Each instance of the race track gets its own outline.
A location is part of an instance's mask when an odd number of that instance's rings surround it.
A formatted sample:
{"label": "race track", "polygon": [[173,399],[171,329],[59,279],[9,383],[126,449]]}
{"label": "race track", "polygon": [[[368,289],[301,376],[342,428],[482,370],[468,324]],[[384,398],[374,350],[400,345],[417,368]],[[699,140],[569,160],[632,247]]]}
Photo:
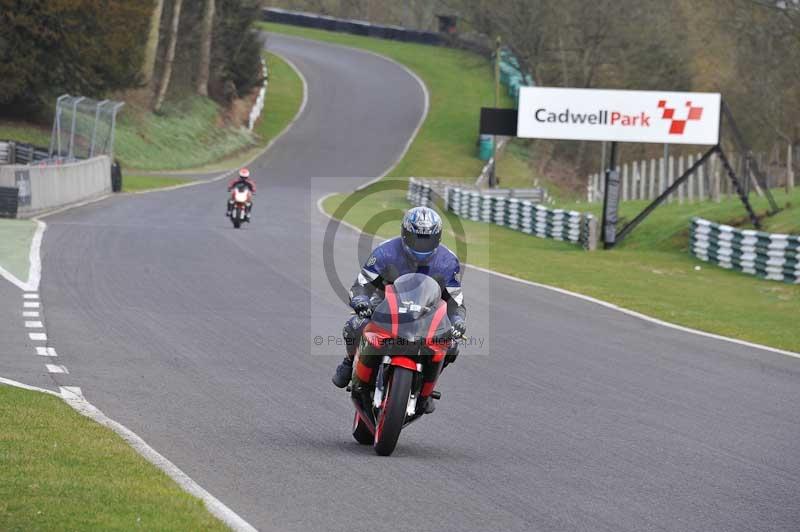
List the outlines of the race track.
{"label": "race track", "polygon": [[[80,386],[88,400],[137,434],[258,529],[303,531],[356,530],[527,531],[531,530],[798,531],[800,522],[800,360],[655,325],[582,300],[471,270],[464,277],[472,330],[491,339],[491,353],[464,357],[443,376],[438,412],[405,430],[394,457],[380,458],[354,442],[349,433],[352,411],[346,394],[330,385],[330,375],[341,354],[320,357],[310,343],[314,335],[338,334],[348,311],[327,286],[321,267],[321,239],[328,220],[316,210],[316,200],[326,192],[347,190],[386,171],[401,153],[424,111],[424,93],[415,79],[397,65],[363,52],[286,37],[270,36],[269,47],[294,62],[308,82],[308,105],[291,130],[251,167],[260,186],[251,226],[236,232],[224,216],[224,183],[216,182],[166,192],[120,196],[50,217],[45,235],[42,296],[50,341],[71,374],[55,377],[60,385]],[[335,248],[340,273],[348,283],[357,271],[356,234],[342,228]]]}

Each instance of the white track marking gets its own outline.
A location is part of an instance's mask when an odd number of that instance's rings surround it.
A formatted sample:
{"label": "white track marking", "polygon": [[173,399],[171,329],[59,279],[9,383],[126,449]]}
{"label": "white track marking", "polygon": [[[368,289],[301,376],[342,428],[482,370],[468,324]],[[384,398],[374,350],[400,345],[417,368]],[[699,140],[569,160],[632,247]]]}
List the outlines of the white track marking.
{"label": "white track marking", "polygon": [[42,322],[40,321],[25,321],[25,327],[28,328],[42,328],[43,326]]}
{"label": "white track marking", "polygon": [[28,284],[20,280],[13,274],[7,270],[0,266],[0,275],[8,281],[16,286],[22,290],[28,290]]}
{"label": "white track marking", "polygon": [[37,311],[23,311],[23,317],[35,318],[40,317],[40,313]]}
{"label": "white track marking", "polygon": [[39,294],[37,293],[26,293],[22,295],[24,299],[34,300],[38,300],[39,298]]}
{"label": "white track marking", "polygon": [[29,333],[29,336],[30,340],[39,341],[46,341],[48,336],[44,333]]}
{"label": "white track marking", "polygon": [[36,349],[36,353],[38,356],[57,357],[57,354],[54,348],[50,347],[42,347],[40,346],[35,348]]}
{"label": "white track marking", "polygon": [[65,366],[61,365],[51,364],[45,364],[46,368],[47,368],[48,372],[56,374],[69,374],[68,370]]}
{"label": "white track marking", "polygon": [[61,387],[61,397],[74,409],[81,414],[112,430],[121,437],[142,456],[169,476],[185,491],[203,501],[208,511],[222,521],[233,530],[239,532],[256,532],[255,528],[203,488],[171,462],[152,448],[140,437],[123,425],[109,418],[85,399],[80,388],[76,387]]}
{"label": "white track marking", "polygon": [[0,377],[0,384],[4,384],[10,386],[27,390],[34,391],[51,395],[62,398],[62,394],[50,390],[21,383],[13,380]]}
{"label": "white track marking", "polygon": [[40,250],[43,234],[46,228],[46,224],[34,218],[33,220],[37,225],[31,244],[29,252],[29,266],[27,282],[24,282],[0,266],[0,276],[4,278],[22,290],[27,291],[34,292],[38,290],[41,277],[41,271]]}
{"label": "white track marking", "polygon": [[43,235],[46,229],[46,223],[38,219],[34,219],[37,225],[37,228],[32,241],[29,254],[29,269],[27,285],[28,285],[28,290],[37,291],[39,288],[41,277],[41,255],[40,251]]}
{"label": "white track marking", "polygon": [[[578,298],[625,314],[645,321],[676,330],[757,349],[800,359],[800,353],[790,351],[715,334],[686,327],[671,323],[636,312],[602,300],[556,287],[522,279],[492,270],[468,264],[463,265],[467,267],[508,280]],[[323,209],[323,201],[337,193],[332,193],[324,196],[317,201],[317,208],[319,212],[329,219],[335,219]],[[342,225],[360,234],[361,230],[355,226],[345,221],[337,221]]]}
{"label": "white track marking", "polygon": [[40,308],[40,303],[36,301],[25,301],[23,304],[24,308]]}

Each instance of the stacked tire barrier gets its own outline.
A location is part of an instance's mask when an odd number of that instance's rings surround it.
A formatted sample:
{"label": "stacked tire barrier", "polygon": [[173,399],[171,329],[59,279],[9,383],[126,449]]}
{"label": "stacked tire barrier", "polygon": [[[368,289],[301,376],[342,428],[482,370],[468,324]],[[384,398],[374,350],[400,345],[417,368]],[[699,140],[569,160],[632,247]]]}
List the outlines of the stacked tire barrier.
{"label": "stacked tire barrier", "polygon": [[710,262],[727,269],[733,269],[767,279],[796,284],[800,284],[800,236],[794,235],[775,234],[752,230],[743,230],[695,217],[691,222],[690,237],[690,250],[693,255],[703,261]]}
{"label": "stacked tire barrier", "polygon": [[[578,244],[589,250],[595,250],[597,239],[597,223],[592,215],[558,209],[550,209],[529,199],[523,199],[504,195],[488,194],[462,187],[449,185],[445,187],[443,197],[446,209],[465,219],[503,226],[542,238],[546,238]],[[435,186],[428,182],[410,179],[407,198],[413,205],[432,205],[437,194]]]}

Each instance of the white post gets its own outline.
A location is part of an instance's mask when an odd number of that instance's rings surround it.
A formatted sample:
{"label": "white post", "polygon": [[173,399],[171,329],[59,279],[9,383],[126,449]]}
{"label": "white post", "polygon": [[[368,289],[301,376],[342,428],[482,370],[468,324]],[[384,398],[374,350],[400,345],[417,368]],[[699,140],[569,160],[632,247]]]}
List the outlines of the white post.
{"label": "white post", "polygon": [[[682,155],[678,157],[677,164],[677,172],[675,176],[675,180],[681,177],[684,171],[684,156]],[[682,204],[684,200],[685,183],[678,187],[678,200],[679,204]]]}
{"label": "white post", "polygon": [[[698,168],[698,199],[703,202],[706,198],[706,183],[705,178],[707,173],[706,168],[708,163],[708,159],[706,162]],[[702,154],[697,154],[698,158],[702,158]]]}
{"label": "white post", "polygon": [[[686,181],[687,199],[689,202],[693,202],[694,198],[694,184],[696,180],[696,172],[693,172]],[[694,163],[694,156],[690,154],[688,157],[686,168],[688,169],[691,168]]]}
{"label": "white post", "polygon": [[655,193],[656,185],[657,174],[656,169],[656,160],[651,158],[650,162],[649,183],[648,182],[649,187],[646,199],[652,200],[656,197]]}
{"label": "white post", "polygon": [[664,157],[659,160],[659,170],[660,172],[659,177],[659,181],[658,194],[663,193],[666,188],[667,184],[667,161]]}
{"label": "white post", "polygon": [[622,197],[623,201],[629,200],[630,185],[629,180],[628,165],[627,163],[622,166]]}
{"label": "white post", "polygon": [[718,155],[715,153],[711,159],[711,193],[713,201],[717,203],[721,202],[720,176],[719,169],[720,164]]}
{"label": "white post", "polygon": [[635,171],[633,175],[636,176],[636,187],[634,190],[636,194],[636,199],[644,199],[644,194],[642,193],[642,189],[644,185],[644,175],[647,171],[647,161],[638,161],[634,167]]}
{"label": "white post", "polygon": [[[667,184],[667,188],[671,187],[674,181],[674,175],[675,165],[674,156],[670,155],[668,159]],[[670,194],[667,199],[668,204],[673,202],[674,194]]]}

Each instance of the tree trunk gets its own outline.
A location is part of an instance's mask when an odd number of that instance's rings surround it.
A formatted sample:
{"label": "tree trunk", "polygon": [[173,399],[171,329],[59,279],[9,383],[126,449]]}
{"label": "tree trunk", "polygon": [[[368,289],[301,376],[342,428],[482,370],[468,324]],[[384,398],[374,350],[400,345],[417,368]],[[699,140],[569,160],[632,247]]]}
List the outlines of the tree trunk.
{"label": "tree trunk", "polygon": [[178,37],[178,33],[180,18],[180,14],[183,0],[175,0],[173,11],[170,39],[165,62],[164,73],[163,73],[154,109],[157,113],[160,111],[168,89],[171,78],[173,65]]}
{"label": "tree trunk", "polygon": [[164,0],[157,0],[156,5],[151,17],[150,28],[145,50],[145,56],[141,72],[142,80],[145,85],[149,86],[153,79],[160,35],[160,27],[163,8]]}
{"label": "tree trunk", "polygon": [[201,47],[201,53],[197,83],[197,93],[202,96],[208,97],[208,85],[210,74],[210,70],[213,22],[215,13],[215,0],[206,0],[206,8],[202,24]]}

